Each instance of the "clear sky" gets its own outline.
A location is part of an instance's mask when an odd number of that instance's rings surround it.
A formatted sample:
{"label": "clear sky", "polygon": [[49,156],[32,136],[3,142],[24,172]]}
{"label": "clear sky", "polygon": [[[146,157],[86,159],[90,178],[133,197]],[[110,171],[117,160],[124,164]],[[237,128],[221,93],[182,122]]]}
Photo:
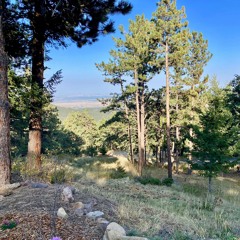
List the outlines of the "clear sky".
{"label": "clear sky", "polygon": [[[80,49],[76,47],[72,42],[69,47],[65,49],[51,49],[49,55],[53,59],[45,64],[52,69],[46,71],[46,78],[58,70],[62,69],[63,73],[63,82],[57,87],[56,98],[84,95],[107,95],[118,90],[118,89],[103,81],[102,73],[96,69],[95,64],[104,61],[108,61],[109,57],[109,51],[115,47],[111,36],[119,36],[118,26],[122,23],[127,31],[128,27],[128,19],[134,19],[136,15],[144,14],[146,18],[150,18],[152,13],[156,10],[156,6],[157,0],[132,0],[133,8],[131,13],[124,16],[120,15],[116,15],[112,18],[115,22],[116,30],[114,34],[109,35],[99,38],[99,41],[89,46],[85,46]],[[218,80],[223,86],[233,79],[235,74],[240,74],[240,17],[239,13],[240,9],[240,0],[177,0],[178,9],[184,5],[186,9],[187,19],[189,23],[189,28],[193,31],[202,32],[204,37],[209,43],[209,49],[213,56],[205,69],[205,73],[211,76],[216,75]],[[157,88],[164,85],[164,78],[160,77],[153,80],[150,86]]]}

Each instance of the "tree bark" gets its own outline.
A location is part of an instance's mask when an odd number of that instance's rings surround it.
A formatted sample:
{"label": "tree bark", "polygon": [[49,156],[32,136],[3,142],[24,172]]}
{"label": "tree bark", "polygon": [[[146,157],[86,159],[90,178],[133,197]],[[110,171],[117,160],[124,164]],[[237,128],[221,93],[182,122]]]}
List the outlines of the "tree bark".
{"label": "tree bark", "polygon": [[35,9],[34,18],[32,24],[33,30],[32,53],[32,96],[30,102],[30,110],[29,131],[28,154],[28,162],[30,166],[35,168],[40,169],[41,165],[41,158],[42,136],[42,117],[41,119],[43,103],[42,105],[43,85],[44,61],[44,5],[44,1],[35,1]]}
{"label": "tree bark", "polygon": [[[129,109],[127,105],[127,101],[125,97],[124,99],[125,113],[127,119],[128,127],[128,132],[129,148],[129,152],[131,164],[132,163],[134,164],[133,150],[132,141],[132,131],[131,126],[129,113]],[[124,92],[123,86],[123,83],[121,81],[121,86],[122,96]]]}
{"label": "tree bark", "polygon": [[166,124],[167,142],[167,151],[168,169],[168,178],[172,179],[172,170],[171,153],[171,144],[170,127],[170,92],[169,75],[169,71],[168,54],[168,45],[166,42],[165,55],[165,60],[166,78]]}
{"label": "tree bark", "polygon": [[134,75],[136,91],[135,97],[136,99],[136,104],[137,118],[137,122],[138,128],[137,126],[138,132],[138,172],[140,176],[142,175],[144,159],[144,148],[142,148],[142,142],[141,125],[141,109],[140,104],[139,83],[137,70],[135,68],[134,73]]}
{"label": "tree bark", "polygon": [[0,185],[10,184],[11,163],[10,156],[10,107],[8,97],[8,81],[7,74],[8,62],[8,58],[4,48],[4,38],[2,28],[2,15],[3,11],[2,6],[2,0],[0,0]]}

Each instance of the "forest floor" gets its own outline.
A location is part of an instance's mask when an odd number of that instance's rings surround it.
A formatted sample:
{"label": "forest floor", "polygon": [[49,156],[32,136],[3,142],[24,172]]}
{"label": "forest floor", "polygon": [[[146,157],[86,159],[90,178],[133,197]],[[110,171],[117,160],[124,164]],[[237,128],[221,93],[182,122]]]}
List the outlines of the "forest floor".
{"label": "forest floor", "polygon": [[[98,240],[102,239],[104,231],[96,222],[84,216],[75,217],[72,203],[65,203],[61,201],[60,194],[62,187],[68,185],[74,186],[78,190],[74,197],[76,201],[87,203],[94,199],[97,203],[92,209],[104,212],[104,217],[109,221],[115,221],[125,228],[128,235],[145,236],[152,240],[164,240],[211,239],[236,240],[240,239],[240,173],[218,176],[213,182],[213,193],[209,195],[207,189],[207,179],[195,174],[190,176],[183,173],[174,174],[174,183],[171,187],[154,185],[143,185],[135,180],[136,170],[123,156],[118,155],[117,157],[76,158],[68,157],[58,157],[61,163],[57,167],[64,169],[67,182],[61,185],[57,184],[49,184],[49,188],[32,188],[27,185],[14,190],[12,195],[5,197],[0,203],[0,221],[7,220],[18,220],[18,226],[10,230],[0,231],[0,239],[4,240],[37,239],[44,239],[48,240],[55,234],[63,239]],[[145,170],[144,175],[162,179],[166,177],[166,170],[152,166]],[[59,207],[63,207],[69,215],[68,219],[56,219],[56,211]],[[120,166],[126,170],[127,175],[122,174],[125,178],[111,179],[118,174],[121,176],[122,172]],[[60,159],[65,159],[64,164]]]}

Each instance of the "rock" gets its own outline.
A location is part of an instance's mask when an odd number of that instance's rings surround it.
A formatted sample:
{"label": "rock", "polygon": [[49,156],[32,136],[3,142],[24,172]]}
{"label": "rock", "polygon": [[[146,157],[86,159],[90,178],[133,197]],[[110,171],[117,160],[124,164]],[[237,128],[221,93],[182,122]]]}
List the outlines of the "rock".
{"label": "rock", "polygon": [[84,207],[86,205],[81,202],[77,202],[72,204],[74,210],[75,209],[83,209]]}
{"label": "rock", "polygon": [[5,188],[1,189],[0,190],[0,196],[4,196],[2,197],[8,196],[12,194],[12,191],[8,189],[3,189]]}
{"label": "rock", "polygon": [[85,212],[83,208],[77,208],[74,213],[76,215],[80,217],[86,214],[85,213]]}
{"label": "rock", "polygon": [[0,195],[0,201],[3,201],[4,200],[4,196]]}
{"label": "rock", "polygon": [[149,240],[147,238],[134,236],[124,236],[119,239],[120,240]]}
{"label": "rock", "polygon": [[58,217],[65,218],[65,220],[68,216],[64,209],[64,207],[63,209],[62,207],[58,209],[57,214]]}
{"label": "rock", "polygon": [[19,183],[15,183],[11,184],[7,184],[0,186],[0,191],[4,189],[5,190],[13,190],[20,187],[22,185]]}
{"label": "rock", "polygon": [[103,212],[99,211],[92,211],[94,212],[90,212],[86,214],[87,217],[95,219],[103,216],[105,214]]}
{"label": "rock", "polygon": [[65,187],[64,189],[63,187],[62,196],[62,200],[66,202],[74,201],[73,195],[72,191],[70,187]]}
{"label": "rock", "polygon": [[126,233],[123,227],[122,227],[118,224],[114,222],[113,222],[108,225],[104,235],[103,240],[118,240],[127,235],[126,234]]}
{"label": "rock", "polygon": [[105,231],[109,223],[109,221],[108,221],[104,218],[97,218],[97,222],[99,226],[103,232]]}
{"label": "rock", "polygon": [[49,186],[47,184],[41,183],[31,183],[31,187],[34,188],[46,188]]}
{"label": "rock", "polygon": [[102,224],[107,224],[108,226],[109,222],[109,221],[104,218],[98,218],[97,221],[97,223]]}

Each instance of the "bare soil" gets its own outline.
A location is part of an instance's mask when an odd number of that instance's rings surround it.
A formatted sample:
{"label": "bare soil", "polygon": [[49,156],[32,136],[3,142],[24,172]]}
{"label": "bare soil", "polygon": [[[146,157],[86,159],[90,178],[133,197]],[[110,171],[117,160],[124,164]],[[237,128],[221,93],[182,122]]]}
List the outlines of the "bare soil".
{"label": "bare soil", "polygon": [[[61,200],[61,190],[64,185],[51,185],[47,188],[33,188],[29,185],[26,185],[14,190],[12,194],[5,197],[0,203],[0,223],[5,220],[13,220],[19,222],[16,228],[4,230],[0,230],[0,240],[37,240],[39,239],[48,240],[55,236],[61,237],[62,240],[72,239],[77,240],[98,240],[102,239],[104,232],[104,227],[99,225],[96,221],[85,216],[77,217],[74,213],[73,203],[66,203]],[[106,218],[110,221],[116,217],[115,214],[114,206],[111,202],[86,193],[77,192],[74,196],[74,202],[80,201],[84,203],[88,203],[94,200],[97,203],[93,206],[92,211],[98,210],[104,212]],[[63,207],[69,216],[67,219],[61,219],[56,216],[56,213],[59,207]]]}

